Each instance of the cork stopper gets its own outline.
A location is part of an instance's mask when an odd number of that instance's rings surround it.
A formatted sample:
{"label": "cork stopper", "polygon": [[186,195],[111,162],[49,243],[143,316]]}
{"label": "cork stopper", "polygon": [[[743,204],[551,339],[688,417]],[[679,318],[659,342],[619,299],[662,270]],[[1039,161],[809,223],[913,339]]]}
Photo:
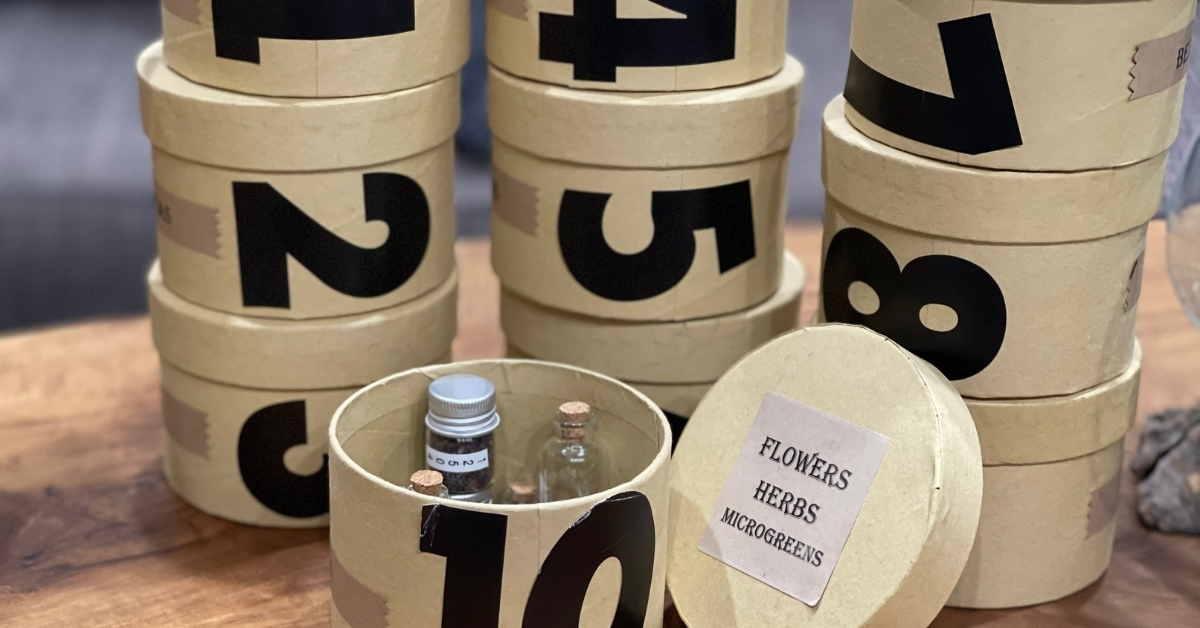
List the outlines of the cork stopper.
{"label": "cork stopper", "polygon": [[590,406],[583,402],[576,401],[562,404],[559,409],[556,419],[562,438],[568,441],[579,441],[583,439],[587,432],[592,413]]}
{"label": "cork stopper", "polygon": [[441,473],[433,470],[423,470],[415,473],[411,476],[410,480],[413,490],[423,495],[437,497],[443,486],[444,479]]}
{"label": "cork stopper", "polygon": [[533,504],[537,503],[537,493],[538,489],[537,485],[531,482],[523,480],[513,480],[508,485],[509,500],[514,504]]}

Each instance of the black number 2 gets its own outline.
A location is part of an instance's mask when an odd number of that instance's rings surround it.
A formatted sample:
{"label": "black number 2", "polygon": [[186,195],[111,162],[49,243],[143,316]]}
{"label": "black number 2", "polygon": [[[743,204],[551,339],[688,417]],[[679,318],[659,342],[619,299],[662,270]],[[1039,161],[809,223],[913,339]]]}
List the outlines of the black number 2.
{"label": "black number 2", "polygon": [[317,473],[307,476],[293,474],[286,467],[283,460],[285,454],[291,447],[307,444],[307,428],[306,405],[303,400],[283,403],[260,409],[247,419],[239,435],[237,453],[240,474],[250,493],[265,507],[286,517],[309,518],[329,513],[328,454],[323,456],[323,466]]}
{"label": "black number 2", "polygon": [[347,242],[324,228],[267,183],[233,182],[243,300],[245,307],[289,308],[291,304],[287,265],[288,255],[292,256],[328,286],[344,294],[357,297],[372,297],[386,294],[402,286],[418,269],[428,248],[431,224],[428,201],[420,185],[408,177],[393,173],[363,174],[363,187],[367,221],[382,220],[390,227],[387,241],[376,249],[362,249]]}
{"label": "black number 2", "polygon": [[616,67],[669,67],[705,64],[729,60],[735,58],[737,15],[737,0],[645,0],[686,15],[686,19],[670,18],[617,18],[617,0],[574,0],[574,15],[540,13],[540,60],[573,64],[575,80],[616,82]]}
{"label": "black number 2", "polygon": [[[974,263],[954,256],[932,255],[913,259],[902,271],[891,251],[873,235],[856,228],[847,228],[837,233],[830,242],[823,269],[822,288],[825,319],[829,321],[866,326],[890,338],[936,367],[950,380],[962,380],[982,372],[994,359],[1004,342],[1007,320],[1005,300],[1001,288],[988,272]],[[920,321],[920,311],[929,304],[940,304],[953,309],[958,319],[957,325],[949,331],[934,331]],[[849,289],[853,282],[861,282],[871,287],[878,296],[879,310],[870,314],[860,313],[850,302]]]}
{"label": "black number 2", "polygon": [[651,243],[641,252],[629,255],[617,252],[608,245],[603,232],[603,219],[611,194],[567,190],[563,195],[558,222],[559,242],[564,261],[572,276],[586,289],[602,298],[618,301],[637,301],[661,295],[680,283],[692,266],[696,251],[695,230],[715,229],[720,272],[725,273],[753,259],[756,254],[750,181],[743,182],[703,189],[653,192],[651,209],[654,233]]}
{"label": "black number 2", "polygon": [[398,34],[415,30],[415,0],[211,0],[216,57],[258,64],[260,60],[259,39],[304,40],[345,40]]}
{"label": "black number 2", "polygon": [[[612,628],[641,628],[645,622],[653,575],[656,540],[653,513],[648,499],[641,493],[627,491],[598,504],[561,536],[543,563],[527,602],[522,623],[523,628],[577,628],[590,581],[607,558],[616,557],[621,563],[621,587]],[[507,515],[464,510],[440,505],[423,507],[420,551],[446,557],[441,628],[496,628],[499,618],[507,525]]]}

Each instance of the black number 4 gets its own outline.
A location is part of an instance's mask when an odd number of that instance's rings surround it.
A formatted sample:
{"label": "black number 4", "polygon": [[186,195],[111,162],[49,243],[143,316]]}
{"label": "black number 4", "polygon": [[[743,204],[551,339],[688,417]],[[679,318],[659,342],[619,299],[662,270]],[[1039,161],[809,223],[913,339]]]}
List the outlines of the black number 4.
{"label": "black number 4", "polygon": [[616,82],[616,67],[669,67],[705,64],[734,59],[736,46],[737,0],[645,0],[685,15],[687,19],[667,18],[617,18],[617,0],[574,0],[574,15],[540,13],[540,56],[542,60],[573,64],[575,80]]}

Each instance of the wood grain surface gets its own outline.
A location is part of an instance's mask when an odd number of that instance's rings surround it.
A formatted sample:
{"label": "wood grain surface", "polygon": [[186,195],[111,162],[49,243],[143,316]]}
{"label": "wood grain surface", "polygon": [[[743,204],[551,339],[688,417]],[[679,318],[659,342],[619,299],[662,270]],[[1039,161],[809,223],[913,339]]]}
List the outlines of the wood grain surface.
{"label": "wood grain surface", "polygon": [[[201,514],[170,494],[160,470],[164,434],[159,410],[158,366],[145,317],[75,325],[0,337],[0,606],[0,625],[30,627],[156,626],[327,627],[330,602],[327,532],[266,530],[232,524]],[[1061,602],[1015,611],[993,612],[944,611],[934,625],[939,628],[1200,627],[1200,539],[1149,533],[1138,524],[1132,503],[1132,480],[1125,481],[1114,564],[1103,581]],[[1176,303],[1165,270],[1163,225],[1152,227],[1139,326],[1145,356],[1140,414],[1200,399],[1200,333],[1191,327]],[[464,241],[458,247],[462,281],[456,360],[501,356],[504,348],[497,315],[498,286],[488,264],[488,247],[485,241]],[[789,230],[788,244],[810,271],[802,319],[808,321],[815,304],[820,236],[819,225],[801,225]],[[682,625],[668,614],[667,626]]]}

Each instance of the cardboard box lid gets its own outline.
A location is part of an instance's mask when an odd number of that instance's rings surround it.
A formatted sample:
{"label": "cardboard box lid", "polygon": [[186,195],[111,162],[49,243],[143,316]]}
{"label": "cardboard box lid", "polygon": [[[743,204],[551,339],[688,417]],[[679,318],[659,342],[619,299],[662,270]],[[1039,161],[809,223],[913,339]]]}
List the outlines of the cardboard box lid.
{"label": "cardboard box lid", "polygon": [[965,399],[978,429],[984,465],[1020,465],[1052,463],[1092,454],[1123,438],[1136,421],[1142,354],[1140,345],[1135,344],[1132,364],[1115,379],[1073,395],[1035,399]]}
{"label": "cardboard box lid", "polygon": [[489,121],[494,134],[505,143],[539,156],[575,163],[630,168],[674,168],[743,162],[788,149],[797,130],[804,69],[796,59],[789,57],[782,71],[772,77],[737,87],[703,91],[628,93],[573,89],[521,79],[493,67],[489,69]]}
{"label": "cardboard box lid", "polygon": [[385,163],[423,152],[450,140],[460,120],[460,78],[457,74],[415,89],[363,97],[308,99],[257,96],[225,91],[191,82],[166,67],[160,41],[145,49],[137,61],[144,131],[154,146],[173,155],[207,164],[239,169],[273,171],[304,171],[327,170]]}
{"label": "cardboard box lid", "polygon": [[156,260],[147,278],[153,338],[163,360],[193,375],[234,386],[278,390],[316,390],[364,386],[390,374],[434,363],[447,353],[457,330],[457,272],[433,291],[404,304],[364,314],[308,320],[271,319],[235,315],[198,306],[172,293],[163,283],[160,266]]}
{"label": "cardboard box lid", "polygon": [[961,166],[911,154],[874,141],[853,127],[845,117],[845,100],[839,95],[825,109],[822,178],[829,194],[855,211],[891,225],[923,233],[982,242],[1026,243],[1070,242],[1099,238],[1125,232],[1149,221],[1159,209],[1167,153],[1120,168],[1067,173],[999,171]]}
{"label": "cardboard box lid", "polygon": [[[983,480],[978,438],[968,410],[952,385],[933,367],[878,334],[861,327],[828,325],[803,329],[770,342],[734,366],[702,401],[674,453],[672,478],[672,538],[667,581],[680,615],[691,628],[743,626],[837,627],[928,627],[948,599],[967,561],[974,540],[981,507]],[[766,395],[774,392],[891,439],[821,601],[814,608],[699,551],[697,546]]]}

